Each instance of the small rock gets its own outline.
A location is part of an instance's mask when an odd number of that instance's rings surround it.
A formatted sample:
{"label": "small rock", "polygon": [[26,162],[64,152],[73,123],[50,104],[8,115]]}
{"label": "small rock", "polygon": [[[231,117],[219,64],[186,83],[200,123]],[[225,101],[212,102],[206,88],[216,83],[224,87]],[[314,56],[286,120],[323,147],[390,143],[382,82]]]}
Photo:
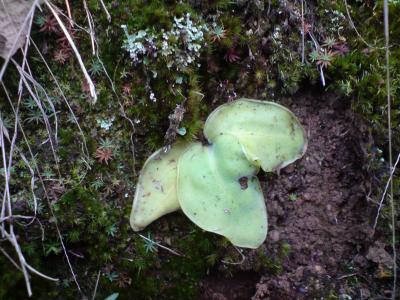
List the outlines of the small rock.
{"label": "small rock", "polygon": [[325,269],[320,265],[314,265],[313,270],[315,273],[321,275],[319,274],[323,274],[325,273]]}
{"label": "small rock", "polygon": [[367,259],[373,261],[373,262],[385,265],[388,268],[392,268],[392,256],[384,249],[385,245],[384,244],[379,242],[375,242],[375,244],[368,249],[368,252],[366,256]]}
{"label": "small rock", "polygon": [[279,241],[280,237],[280,234],[278,230],[274,230],[270,231],[269,235],[270,239],[272,242],[276,242]]}

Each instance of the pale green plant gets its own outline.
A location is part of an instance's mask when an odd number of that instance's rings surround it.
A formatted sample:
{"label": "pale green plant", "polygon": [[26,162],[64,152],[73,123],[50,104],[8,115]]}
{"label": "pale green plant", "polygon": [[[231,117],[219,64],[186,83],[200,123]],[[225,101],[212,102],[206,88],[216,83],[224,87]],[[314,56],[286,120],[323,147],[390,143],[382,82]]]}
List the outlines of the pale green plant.
{"label": "pale green plant", "polygon": [[204,128],[204,134],[209,142],[208,146],[201,143],[175,143],[169,152],[160,149],[147,160],[139,178],[130,219],[131,227],[137,232],[161,216],[181,208],[185,215],[198,226],[207,231],[213,232],[224,236],[237,246],[257,249],[264,241],[267,234],[267,213],[264,198],[257,176],[260,167],[267,172],[279,170],[303,156],[307,147],[307,138],[304,130],[294,114],[284,107],[275,103],[250,99],[241,99],[218,107],[208,118]]}

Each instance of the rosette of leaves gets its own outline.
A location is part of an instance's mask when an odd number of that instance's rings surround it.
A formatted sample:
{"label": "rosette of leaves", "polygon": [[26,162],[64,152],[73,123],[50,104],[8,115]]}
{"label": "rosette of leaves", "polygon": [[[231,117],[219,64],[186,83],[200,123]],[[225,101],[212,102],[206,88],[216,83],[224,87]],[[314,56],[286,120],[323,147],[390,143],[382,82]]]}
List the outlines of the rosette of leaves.
{"label": "rosette of leaves", "polygon": [[180,208],[189,219],[204,230],[216,233],[226,237],[236,246],[251,248],[258,248],[264,241],[267,234],[267,214],[263,194],[256,175],[260,167],[267,172],[279,170],[303,156],[307,147],[307,140],[305,132],[297,118],[287,108],[272,102],[249,99],[240,99],[221,106],[212,112],[205,123],[204,133],[210,144],[193,143],[187,144],[174,144],[170,152],[161,155],[160,150],[151,156],[144,166],[138,184],[131,216],[131,225],[134,230],[140,230],[159,217]]}

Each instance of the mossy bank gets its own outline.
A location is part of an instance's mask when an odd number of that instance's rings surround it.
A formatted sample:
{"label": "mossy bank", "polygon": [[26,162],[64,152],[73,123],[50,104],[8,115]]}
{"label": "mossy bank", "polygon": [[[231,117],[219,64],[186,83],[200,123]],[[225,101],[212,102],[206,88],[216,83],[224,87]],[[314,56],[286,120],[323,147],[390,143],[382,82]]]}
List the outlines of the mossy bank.
{"label": "mossy bank", "polygon": [[[303,98],[294,96],[312,89],[324,104],[326,93],[333,94],[367,124],[370,138],[363,144],[364,169],[375,177],[369,197],[377,200],[384,185],[388,168],[387,111],[385,85],[385,61],[382,8],[381,1],[349,1],[347,9],[343,1],[304,1],[303,12],[300,1],[104,1],[110,16],[110,20],[99,1],[88,0],[88,8],[93,18],[95,44],[90,37],[86,11],[81,3],[71,6],[75,26],[66,26],[73,38],[95,84],[98,101],[94,103],[75,56],[52,14],[48,10],[36,11],[28,60],[33,76],[43,89],[37,88],[42,107],[25,91],[18,110],[25,135],[20,135],[15,153],[10,185],[15,214],[30,214],[34,209],[31,187],[32,169],[36,172],[34,189],[38,204],[36,221],[31,224],[15,222],[19,242],[30,264],[44,273],[61,279],[57,284],[32,275],[34,299],[65,299],[90,298],[97,284],[97,299],[103,299],[116,292],[121,299],[197,299],[202,280],[214,272],[228,278],[244,270],[262,274],[283,274],[285,259],[290,256],[291,245],[282,240],[271,253],[265,246],[246,252],[253,259],[243,264],[231,264],[242,260],[242,255],[223,238],[202,231],[178,212],[163,217],[141,233],[147,240],[132,231],[129,225],[129,216],[139,171],[145,160],[152,152],[177,140],[203,140],[202,131],[205,119],[217,106],[240,97],[279,101],[291,96],[291,104],[299,108]],[[399,152],[400,52],[394,41],[400,41],[400,27],[393,21],[389,30],[392,42],[390,65],[392,96],[393,152]],[[7,257],[0,255],[0,299],[25,299],[23,274],[12,268]],[[3,91],[0,95],[0,106],[5,125],[9,130],[13,129],[14,113]],[[17,98],[18,74],[11,64],[6,73],[6,85],[12,100]],[[378,228],[383,238],[389,237],[388,224],[389,212],[385,205]],[[79,286],[79,290],[66,260],[55,225],[58,226]],[[396,1],[389,1],[391,20],[400,18],[400,4]],[[48,117],[54,149],[49,146],[49,135],[43,115],[43,110]],[[11,246],[0,240],[0,247],[9,253],[13,253]],[[66,14],[65,1],[53,1]],[[177,251],[179,256],[159,247],[155,242]],[[396,179],[393,184],[398,197],[400,180]],[[43,57],[57,80],[57,84],[43,61]],[[340,291],[333,289],[332,294],[339,295]]]}

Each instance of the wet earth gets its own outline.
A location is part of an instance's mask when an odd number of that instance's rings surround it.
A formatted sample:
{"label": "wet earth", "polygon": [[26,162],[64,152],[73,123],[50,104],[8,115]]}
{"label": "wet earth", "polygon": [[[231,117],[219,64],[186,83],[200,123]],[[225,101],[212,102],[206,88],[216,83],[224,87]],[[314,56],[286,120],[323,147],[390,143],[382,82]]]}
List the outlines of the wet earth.
{"label": "wet earth", "polygon": [[[386,290],[377,284],[375,271],[380,268],[390,268],[390,256],[384,243],[379,242],[371,226],[371,219],[374,215],[374,206],[368,196],[371,189],[371,179],[363,166],[365,159],[364,145],[371,143],[368,127],[354,115],[344,100],[331,96],[319,96],[308,94],[282,100],[282,104],[290,108],[300,120],[308,133],[309,141],[307,152],[302,159],[273,175],[258,175],[262,184],[268,212],[269,228],[268,237],[261,249],[244,251],[246,260],[238,267],[241,271],[229,278],[212,274],[202,282],[202,299],[256,299],[325,299],[331,296],[335,299],[347,299],[371,299],[371,295],[388,296]],[[290,246],[290,253],[282,262],[282,271],[277,275],[265,271],[249,272],[247,265],[260,251],[264,251],[266,256],[276,254],[283,242]]]}

